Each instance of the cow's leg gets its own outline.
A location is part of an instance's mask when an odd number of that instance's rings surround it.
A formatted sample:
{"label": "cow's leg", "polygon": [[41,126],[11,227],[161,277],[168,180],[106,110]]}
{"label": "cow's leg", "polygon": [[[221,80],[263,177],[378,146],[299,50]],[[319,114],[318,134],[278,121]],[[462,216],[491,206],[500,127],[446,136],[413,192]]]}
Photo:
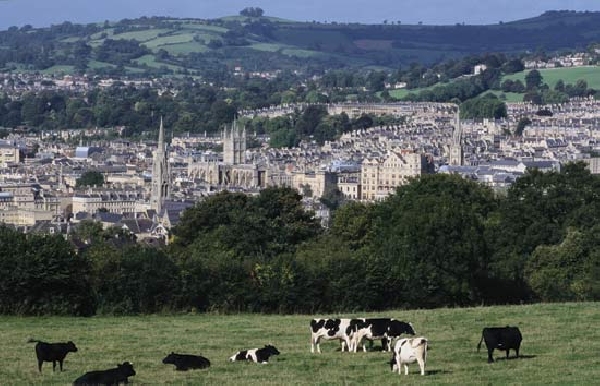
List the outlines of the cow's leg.
{"label": "cow's leg", "polygon": [[60,371],[63,371],[63,359],[60,359],[59,362],[60,367]]}
{"label": "cow's leg", "polygon": [[494,361],[493,357],[493,353],[494,349],[492,348],[488,348],[488,363],[493,363]]}
{"label": "cow's leg", "polygon": [[425,363],[423,359],[424,358],[417,358],[417,361],[421,371],[421,375],[424,376],[425,374]]}
{"label": "cow's leg", "polygon": [[400,354],[397,354],[396,359],[396,363],[398,371],[398,374],[401,375],[401,371],[402,367],[401,359],[399,355]]}
{"label": "cow's leg", "polygon": [[521,347],[517,346],[515,349],[516,353],[516,356],[518,359],[519,355],[519,348]]}
{"label": "cow's leg", "polygon": [[56,360],[54,360],[52,361],[53,365],[53,371],[55,371],[56,364]]}
{"label": "cow's leg", "polygon": [[410,374],[409,373],[409,368],[408,364],[404,364],[405,374],[406,375]]}
{"label": "cow's leg", "polygon": [[508,347],[506,350],[506,359],[510,358],[509,357],[509,354],[510,350]]}
{"label": "cow's leg", "polygon": [[38,359],[38,366],[39,372],[41,372],[41,368],[42,368],[43,361],[42,359]]}

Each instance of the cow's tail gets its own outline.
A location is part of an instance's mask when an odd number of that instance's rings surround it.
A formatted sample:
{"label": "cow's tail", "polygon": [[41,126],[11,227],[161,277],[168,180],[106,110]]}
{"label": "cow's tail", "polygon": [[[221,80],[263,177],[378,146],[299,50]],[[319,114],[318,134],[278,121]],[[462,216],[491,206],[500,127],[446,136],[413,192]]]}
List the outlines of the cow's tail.
{"label": "cow's tail", "polygon": [[477,345],[477,352],[480,352],[481,345],[484,339],[484,335],[482,331],[482,336],[480,341]]}
{"label": "cow's tail", "polygon": [[39,340],[31,339],[31,338],[26,342],[29,343],[36,343],[40,342]]}

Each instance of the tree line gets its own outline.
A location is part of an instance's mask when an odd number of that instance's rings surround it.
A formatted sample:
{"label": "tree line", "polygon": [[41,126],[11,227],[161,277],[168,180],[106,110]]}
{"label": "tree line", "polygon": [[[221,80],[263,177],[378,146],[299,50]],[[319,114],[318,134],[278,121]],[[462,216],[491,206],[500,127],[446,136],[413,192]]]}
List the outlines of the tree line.
{"label": "tree line", "polygon": [[425,175],[401,187],[387,199],[375,203],[342,202],[333,213],[329,228],[323,228],[310,211],[306,211],[297,192],[289,188],[266,188],[255,197],[226,191],[208,198],[183,213],[180,223],[172,229],[171,244],[162,248],[141,246],[120,228],[103,229],[99,223],[85,222],[78,226],[75,236],[88,243],[77,253],[71,242],[59,235],[23,235],[3,225],[0,232],[0,314],[43,315],[146,314],[164,312],[193,312],[331,313],[404,308],[423,308],[539,302],[588,301],[600,300],[600,198],[600,177],[590,174],[583,163],[565,164],[560,172],[529,171],[509,188],[506,195],[495,195],[491,189],[453,174]]}

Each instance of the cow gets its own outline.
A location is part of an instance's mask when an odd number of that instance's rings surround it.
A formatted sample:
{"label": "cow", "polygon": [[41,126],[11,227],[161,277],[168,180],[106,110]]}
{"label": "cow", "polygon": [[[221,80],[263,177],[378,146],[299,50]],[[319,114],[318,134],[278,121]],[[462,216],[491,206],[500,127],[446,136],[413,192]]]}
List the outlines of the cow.
{"label": "cow", "polygon": [[262,348],[256,348],[237,352],[229,358],[230,362],[238,361],[241,360],[252,361],[256,363],[268,364],[269,357],[275,355],[279,355],[280,353],[277,348],[270,344],[265,346]]}
{"label": "cow", "polygon": [[128,382],[128,377],[137,375],[131,362],[125,362],[122,364],[118,364],[117,367],[105,370],[99,370],[89,371],[75,380],[72,385],[117,385],[121,382],[127,384]]}
{"label": "cow", "polygon": [[482,337],[477,346],[477,352],[480,351],[482,341],[485,341],[488,352],[488,363],[494,363],[493,354],[494,348],[502,351],[506,351],[506,358],[508,358],[510,349],[514,349],[516,352],[516,357],[519,357],[519,352],[522,336],[518,327],[487,327],[482,330]]}
{"label": "cow", "polygon": [[208,358],[202,356],[186,354],[179,354],[172,352],[162,360],[162,364],[171,364],[175,365],[175,370],[180,371],[186,371],[189,369],[202,369],[210,367],[210,362]]}
{"label": "cow", "polygon": [[27,342],[30,343],[38,342],[35,346],[35,350],[38,362],[38,368],[40,373],[41,371],[43,362],[52,362],[53,366],[53,371],[55,371],[56,363],[57,361],[59,363],[60,371],[63,371],[63,363],[64,359],[69,352],[77,352],[78,350],[74,343],[71,341],[64,343],[48,343],[37,340],[31,339]]}
{"label": "cow", "polygon": [[341,340],[341,351],[343,351],[346,346],[350,352],[350,339],[348,333],[351,319],[347,318],[336,319],[312,319],[310,323],[311,334],[311,353],[315,353],[315,345],[318,353],[321,353],[320,345],[319,343],[321,338],[325,340]]}
{"label": "cow", "polygon": [[[388,318],[367,318],[363,319],[351,319],[348,335],[350,336],[351,347],[351,351],[356,352],[359,344],[365,339],[372,341],[376,339],[381,339],[382,345],[382,349],[389,352],[392,348],[392,343],[394,339],[399,337],[403,333],[412,335],[416,335],[411,323]],[[367,351],[363,342],[363,352]]]}
{"label": "cow", "polygon": [[420,367],[421,375],[425,375],[425,366],[426,362],[428,341],[423,337],[409,339],[405,338],[401,339],[396,342],[390,362],[390,366],[392,371],[398,370],[398,374],[400,375],[402,365],[404,365],[405,375],[409,374],[408,364],[411,364],[417,362]]}

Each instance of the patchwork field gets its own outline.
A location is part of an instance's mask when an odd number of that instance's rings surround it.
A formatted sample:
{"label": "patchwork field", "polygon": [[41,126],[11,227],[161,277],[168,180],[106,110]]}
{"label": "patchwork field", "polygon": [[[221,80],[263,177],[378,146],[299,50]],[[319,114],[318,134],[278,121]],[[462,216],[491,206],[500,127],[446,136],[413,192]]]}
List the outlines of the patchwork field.
{"label": "patchwork field", "polygon": [[[0,353],[0,378],[2,384],[69,384],[87,370],[108,368],[124,361],[132,361],[138,374],[129,380],[135,384],[303,385],[427,384],[432,385],[491,385],[524,384],[588,385],[600,380],[600,307],[596,303],[553,304],[457,309],[415,310],[348,314],[335,316],[388,316],[412,322],[417,333],[431,340],[425,378],[418,375],[418,366],[412,364],[410,376],[391,373],[388,363],[391,354],[378,351],[378,342],[369,353],[341,353],[337,342],[322,342],[322,354],[310,354],[309,315],[273,316],[252,314],[69,318],[53,317],[0,317],[0,339],[5,347]],[[518,326],[523,333],[522,358],[505,360],[499,352],[495,364],[486,364],[486,352],[477,353],[475,349],[484,326],[504,326],[508,324]],[[41,375],[37,370],[33,343],[25,343],[31,338],[52,342],[73,340],[80,350],[67,355],[63,372],[52,372],[52,363],[44,363]],[[274,344],[281,353],[267,365],[248,363],[228,363],[228,357],[238,350],[262,346],[268,343]],[[210,369],[175,372],[172,365],[163,365],[160,360],[172,351],[207,356],[212,362]]]}

